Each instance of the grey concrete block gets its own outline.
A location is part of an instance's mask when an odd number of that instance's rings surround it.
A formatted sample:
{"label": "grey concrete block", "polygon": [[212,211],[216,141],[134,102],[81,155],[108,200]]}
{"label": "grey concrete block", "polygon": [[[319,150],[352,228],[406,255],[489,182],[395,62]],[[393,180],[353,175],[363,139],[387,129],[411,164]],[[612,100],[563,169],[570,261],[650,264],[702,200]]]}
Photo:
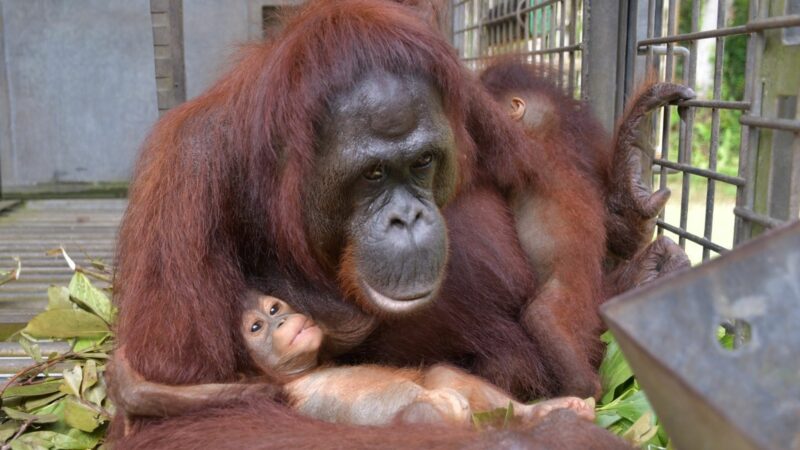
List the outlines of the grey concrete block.
{"label": "grey concrete block", "polygon": [[170,33],[170,29],[168,25],[164,26],[153,26],[153,41],[154,45],[166,46],[170,45],[171,38]]}
{"label": "grey concrete block", "polygon": [[169,10],[169,6],[170,0],[150,0],[150,8],[152,12],[166,12]]}
{"label": "grey concrete block", "polygon": [[171,76],[173,73],[172,58],[155,58],[155,77],[164,77]]}

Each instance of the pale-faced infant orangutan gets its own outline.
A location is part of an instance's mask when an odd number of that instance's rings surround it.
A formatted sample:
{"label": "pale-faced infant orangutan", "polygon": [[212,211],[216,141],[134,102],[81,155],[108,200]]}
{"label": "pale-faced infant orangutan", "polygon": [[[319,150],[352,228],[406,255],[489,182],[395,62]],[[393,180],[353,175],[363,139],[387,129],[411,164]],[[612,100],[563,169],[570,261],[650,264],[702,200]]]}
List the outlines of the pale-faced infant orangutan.
{"label": "pale-faced infant orangutan", "polygon": [[[360,425],[385,425],[397,421],[439,423],[469,426],[473,411],[486,411],[512,405],[515,415],[524,426],[534,423],[555,409],[568,408],[587,420],[594,419],[594,411],[585,401],[575,397],[563,397],[528,405],[519,403],[490,383],[451,366],[440,364],[425,369],[395,368],[377,365],[333,366],[319,365],[318,354],[324,337],[323,332],[310,317],[297,312],[285,302],[274,297],[251,292],[246,297],[240,328],[247,350],[255,365],[267,375],[281,382],[289,405],[304,415],[330,422]],[[255,383],[206,384],[187,386],[171,386],[146,381],[129,366],[123,354],[118,354],[114,369],[121,406],[128,416],[172,416],[203,408],[212,403],[227,403],[238,398],[245,399],[249,394],[265,388]]]}

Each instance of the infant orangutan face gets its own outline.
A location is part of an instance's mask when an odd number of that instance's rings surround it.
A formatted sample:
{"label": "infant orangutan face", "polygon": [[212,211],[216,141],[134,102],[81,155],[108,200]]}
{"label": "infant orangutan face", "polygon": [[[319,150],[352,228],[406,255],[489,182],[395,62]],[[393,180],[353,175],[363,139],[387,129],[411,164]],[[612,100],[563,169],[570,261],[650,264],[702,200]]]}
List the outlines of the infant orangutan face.
{"label": "infant orangutan face", "polygon": [[315,367],[318,363],[317,358],[323,335],[322,331],[311,318],[296,312],[285,302],[277,298],[260,294],[250,293],[242,321],[242,332],[249,353],[259,367],[266,372],[277,372],[285,374],[298,373]]}

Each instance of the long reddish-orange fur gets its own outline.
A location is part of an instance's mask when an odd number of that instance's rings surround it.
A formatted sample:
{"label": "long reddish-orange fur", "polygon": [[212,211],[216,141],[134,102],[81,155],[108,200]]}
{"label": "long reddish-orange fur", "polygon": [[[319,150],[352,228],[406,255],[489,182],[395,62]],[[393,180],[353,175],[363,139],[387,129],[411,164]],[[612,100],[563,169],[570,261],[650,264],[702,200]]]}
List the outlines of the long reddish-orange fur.
{"label": "long reddish-orange fur", "polygon": [[[587,298],[566,297],[548,313],[537,308],[540,331],[533,334],[521,322],[538,300],[533,271],[520,246],[508,200],[515,191],[530,190],[564,203],[564,218],[594,224],[594,213],[583,210],[584,194],[557,178],[567,171],[560,155],[571,143],[529,139],[462,66],[444,39],[404,6],[373,0],[320,0],[300,10],[277,39],[245,48],[236,66],[205,94],[172,110],[157,125],[146,142],[131,186],[129,207],[120,232],[115,298],[120,310],[117,335],[133,368],[150,380],[173,384],[230,381],[249,364],[235,327],[241,310],[236,298],[246,292],[246,279],[276,272],[326,292],[338,290],[336,275],[317,262],[306,238],[302,205],[304,182],[315,162],[316,128],[324,121],[327,102],[369,70],[421,74],[438,89],[457,140],[460,191],[445,211],[449,231],[450,257],[445,283],[433,307],[411,317],[383,321],[362,346],[345,358],[414,365],[447,360],[468,368],[518,395],[528,397],[559,392],[574,373],[556,371],[550,359],[593,350],[597,346],[596,277],[577,281]],[[335,426],[302,419],[265,396],[245,405],[231,405],[168,420],[135,420],[128,436],[121,438],[115,422],[118,448],[275,447],[310,448],[342,441],[347,448],[371,446],[448,447],[474,441],[475,434],[463,431],[410,432],[402,428],[372,429]],[[596,444],[607,436],[602,431],[558,413],[551,421],[563,420],[514,438],[530,444]],[[365,312],[332,306],[306,296],[297,306],[330,329]],[[565,235],[564,260],[596,259],[594,250],[584,251],[587,236]],[[509,436],[499,433],[484,435],[473,444],[483,446],[500,443]],[[558,150],[544,151],[546,145],[556,145]],[[543,338],[553,326],[553,339]]]}

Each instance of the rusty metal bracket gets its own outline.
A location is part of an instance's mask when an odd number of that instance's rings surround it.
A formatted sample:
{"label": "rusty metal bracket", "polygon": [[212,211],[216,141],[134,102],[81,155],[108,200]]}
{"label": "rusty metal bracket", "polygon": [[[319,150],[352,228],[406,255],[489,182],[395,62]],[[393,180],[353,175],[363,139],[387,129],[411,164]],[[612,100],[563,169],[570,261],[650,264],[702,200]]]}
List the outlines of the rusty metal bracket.
{"label": "rusty metal bracket", "polygon": [[[677,449],[751,449],[755,448],[800,449],[800,223],[795,223],[746,244],[707,264],[616,298],[600,308],[602,314]],[[729,350],[720,345],[717,335],[720,326],[739,329],[738,345]]]}

